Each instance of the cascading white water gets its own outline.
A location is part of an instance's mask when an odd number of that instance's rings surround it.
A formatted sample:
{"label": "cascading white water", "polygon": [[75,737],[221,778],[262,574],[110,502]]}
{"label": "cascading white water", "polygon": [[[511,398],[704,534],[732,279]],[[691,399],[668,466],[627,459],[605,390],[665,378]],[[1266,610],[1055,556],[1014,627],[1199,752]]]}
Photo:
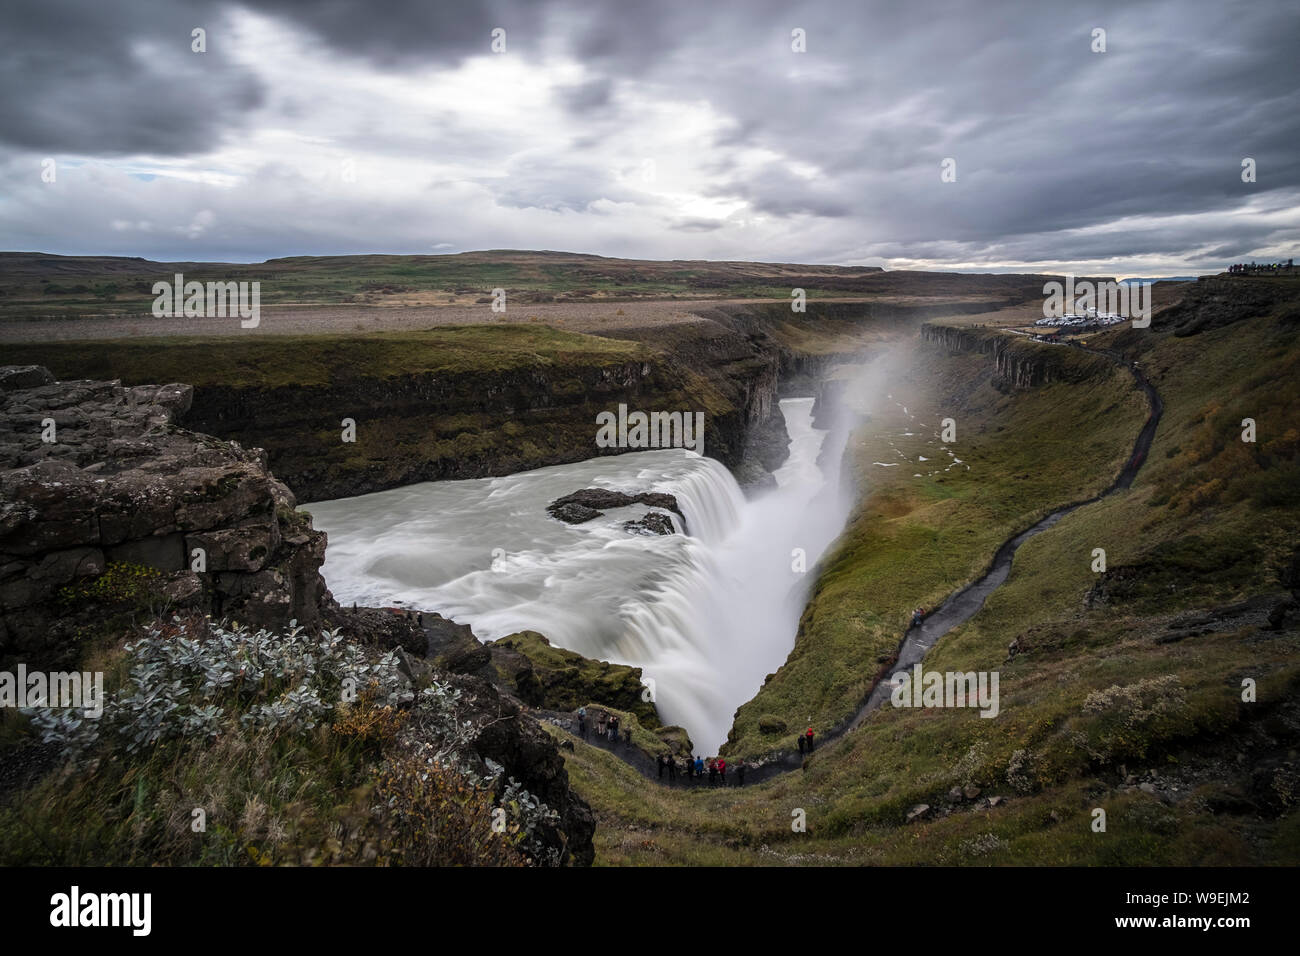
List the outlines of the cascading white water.
{"label": "cascading white water", "polygon": [[[329,537],[324,577],[340,602],[416,607],[471,625],[480,639],[491,640],[522,630],[537,630],[553,643],[590,657],[638,666],[654,684],[656,702],[664,721],[686,727],[699,752],[714,753],[726,737],[737,705],[750,698],[790,652],[806,595],[809,571],[843,525],[849,500],[837,485],[846,429],[825,431],[812,428],[812,398],[781,401],[791,438],[789,459],[775,474],[777,488],[747,501],[730,473],[719,462],[679,450],[657,450],[595,459],[497,478],[425,483],[348,499],[314,503],[308,509]],[[623,531],[622,523],[649,510],[643,505],[608,510],[603,517],[572,527],[546,515],[548,502],[587,486],[674,494],[686,519],[689,535],[641,536]],[[822,448],[830,434],[836,447]]]}

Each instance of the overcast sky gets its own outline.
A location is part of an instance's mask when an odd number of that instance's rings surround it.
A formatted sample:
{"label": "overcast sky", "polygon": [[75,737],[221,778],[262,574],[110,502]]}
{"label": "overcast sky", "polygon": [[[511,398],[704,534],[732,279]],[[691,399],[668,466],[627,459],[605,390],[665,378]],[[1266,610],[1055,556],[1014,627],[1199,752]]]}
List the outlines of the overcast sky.
{"label": "overcast sky", "polygon": [[[1300,233],[1300,10],[1294,2],[1015,3],[740,0],[318,3],[272,0],[236,4],[203,0],[7,0],[0,36],[0,249],[250,262],[287,255],[452,252],[492,248],[550,249],[644,258],[748,259],[946,269],[1160,275],[1217,270],[1232,260],[1294,256]],[[1244,158],[1256,160],[1256,183],[1241,181]],[[194,28],[206,30],[206,53],[192,52]],[[941,181],[943,160],[955,160],[956,182]],[[806,53],[792,50],[795,29],[805,31]],[[1105,29],[1105,53],[1093,52],[1096,28]],[[497,28],[504,30],[505,52],[491,50]]]}

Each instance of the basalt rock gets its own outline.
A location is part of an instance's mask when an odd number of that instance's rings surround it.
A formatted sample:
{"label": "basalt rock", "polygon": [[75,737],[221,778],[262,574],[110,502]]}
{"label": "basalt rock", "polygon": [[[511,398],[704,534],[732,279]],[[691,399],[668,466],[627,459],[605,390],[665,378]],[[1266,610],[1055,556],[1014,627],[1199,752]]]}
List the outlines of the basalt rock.
{"label": "basalt rock", "polygon": [[413,612],[395,612],[391,609],[365,607],[357,608],[344,608],[334,605],[327,609],[324,615],[324,622],[327,626],[340,629],[352,640],[377,646],[386,650],[401,650],[406,653],[424,657],[428,641]]}
{"label": "basalt rock", "polygon": [[658,535],[669,535],[675,532],[671,519],[666,515],[658,512],[650,512],[640,519],[625,522],[623,526],[624,530],[630,533],[649,536]]}
{"label": "basalt rock", "polygon": [[193,391],[181,384],[123,387],[118,381],[58,381],[39,367],[0,368],[0,666],[16,660],[52,668],[75,662],[77,635],[123,596],[95,591],[93,580],[117,567],[154,569],[133,597],[152,610],[190,608],[256,625],[316,624],[332,600],[318,571],[324,558],[325,535],[312,529],[309,517],[296,512],[294,495],[268,471],[264,452],[177,428],[175,422],[189,407]]}
{"label": "basalt rock", "polygon": [[624,507],[638,503],[672,512],[680,518],[685,531],[686,520],[674,495],[663,493],[648,493],[628,494],[610,489],[588,488],[554,500],[546,507],[549,515],[567,523],[581,523],[601,515],[605,509]]}
{"label": "basalt rock", "polygon": [[[423,616],[427,635],[426,656],[438,666],[454,673],[469,674],[492,678],[496,675],[489,666],[493,660],[493,654],[475,635],[469,626],[457,624],[434,613],[425,612]],[[525,703],[532,703],[525,694],[518,694]]]}
{"label": "basalt rock", "polygon": [[921,327],[922,340],[942,347],[952,352],[971,352],[992,355],[996,371],[995,383],[1002,383],[1004,389],[1027,389],[1058,381],[1077,382],[1097,375],[1110,373],[1111,364],[1103,357],[1065,346],[1035,343],[1023,337],[1010,335],[993,330],[947,326],[927,323]]}
{"label": "basalt rock", "polygon": [[602,512],[593,508],[574,502],[568,502],[563,504],[553,504],[548,507],[548,512],[553,517],[568,524],[581,524],[601,516]]}

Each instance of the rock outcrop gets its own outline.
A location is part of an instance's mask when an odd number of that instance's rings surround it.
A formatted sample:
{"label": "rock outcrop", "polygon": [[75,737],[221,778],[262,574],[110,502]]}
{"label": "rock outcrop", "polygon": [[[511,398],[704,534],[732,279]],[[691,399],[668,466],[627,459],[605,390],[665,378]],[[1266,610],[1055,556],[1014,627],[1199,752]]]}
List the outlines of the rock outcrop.
{"label": "rock outcrop", "polygon": [[424,614],[426,629],[429,635],[428,658],[443,671],[485,678],[530,707],[572,712],[587,704],[602,704],[636,714],[642,725],[650,729],[662,726],[658,711],[646,690],[640,668],[594,660],[551,644],[543,635],[528,630],[486,644],[479,641],[468,626],[454,624],[434,614]]}
{"label": "rock outcrop", "polygon": [[550,710],[572,712],[588,704],[602,704],[635,714],[643,727],[658,728],[662,722],[643,682],[641,668],[588,659],[579,654],[554,646],[541,634],[527,631],[502,638],[486,646],[492,656],[493,669],[501,681],[529,705]]}
{"label": "rock outcrop", "polygon": [[180,607],[204,610],[254,624],[315,623],[331,599],[319,572],[327,541],[295,507],[294,495],[268,471],[265,453],[178,428],[174,422],[189,408],[193,391],[186,385],[123,387],[117,380],[56,382],[45,368],[0,368],[0,663],[16,660],[52,668],[75,660],[82,615],[98,615],[103,604],[123,597],[118,593],[98,593],[85,586],[114,567],[153,569],[145,599],[155,613]]}
{"label": "rock outcrop", "polygon": [[[609,489],[587,488],[554,500],[547,507],[547,512],[556,519],[571,524],[580,524],[602,515],[605,509],[624,507],[639,503],[669,511],[678,516],[685,532],[686,520],[675,497],[671,494],[650,492],[629,494]],[[673,533],[671,527],[666,531],[656,529],[663,526],[658,521],[647,524],[645,520],[656,516],[648,515],[639,524],[657,534]],[[625,524],[625,530],[636,531]]]}

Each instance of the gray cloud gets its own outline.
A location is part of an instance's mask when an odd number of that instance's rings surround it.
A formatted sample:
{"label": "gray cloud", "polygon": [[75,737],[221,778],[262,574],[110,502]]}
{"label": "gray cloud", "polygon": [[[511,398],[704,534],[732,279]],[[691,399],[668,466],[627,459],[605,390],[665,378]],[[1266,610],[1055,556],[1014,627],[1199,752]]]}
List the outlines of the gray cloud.
{"label": "gray cloud", "polygon": [[[252,258],[318,251],[427,251],[435,240],[460,247],[557,246],[607,254],[853,262],[894,260],[1002,265],[1108,260],[1218,263],[1297,241],[1296,195],[1300,195],[1300,20],[1286,1],[1233,5],[1208,0],[1092,3],[1087,8],[1009,3],[862,4],[852,1],[616,4],[594,0],[498,0],[474,4],[401,0],[378,7],[348,2],[144,0],[112,6],[91,0],[24,1],[12,7],[0,47],[0,179],[11,199],[1,245],[181,258]],[[56,193],[33,184],[32,157],[67,153],[91,163],[140,156],[197,156],[281,124],[301,140],[355,152],[375,169],[402,163],[401,187],[379,199],[334,187],[324,192],[267,167],[223,192],[102,177]],[[315,53],[322,67],[394,83],[461,67],[487,55],[493,28],[505,28],[509,53],[553,92],[542,130],[502,128],[491,97],[527,95],[528,88],[460,93],[466,100],[416,106],[397,118],[364,98],[342,105],[321,97],[315,76],[273,76],[233,48],[241,11],[252,11]],[[653,114],[659,108],[701,128],[689,147],[659,141]],[[618,169],[629,154],[656,161],[662,183],[644,190]],[[208,28],[209,53],[190,54],[189,30]],[[1241,182],[1242,158],[1258,161],[1258,182]],[[187,227],[203,208],[215,222],[195,236]],[[940,181],[940,161],[956,159],[957,182]],[[1107,53],[1089,50],[1095,27],[1107,30]],[[807,53],[791,52],[790,31],[807,32]],[[431,214],[457,228],[425,236]]]}

